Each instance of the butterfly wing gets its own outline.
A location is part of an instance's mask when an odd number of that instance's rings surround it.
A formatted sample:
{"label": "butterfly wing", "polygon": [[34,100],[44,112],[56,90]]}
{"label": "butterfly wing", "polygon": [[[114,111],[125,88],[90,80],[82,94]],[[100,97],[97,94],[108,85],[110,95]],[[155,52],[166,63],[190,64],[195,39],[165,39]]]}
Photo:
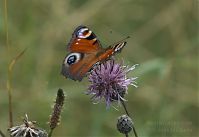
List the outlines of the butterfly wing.
{"label": "butterfly wing", "polygon": [[80,26],[76,28],[72,35],[72,37],[68,45],[67,46],[68,51],[72,52],[76,52],[91,53],[96,52],[102,49],[101,45],[95,34],[88,28],[85,26]]}
{"label": "butterfly wing", "polygon": [[72,37],[68,45],[67,46],[68,51],[70,51],[70,52],[65,58],[62,65],[62,69],[61,74],[74,80],[76,80],[81,81],[82,79],[86,74],[92,66],[92,65],[96,63],[95,61],[97,60],[96,55],[98,52],[102,52],[104,49],[102,48],[100,43],[95,34],[89,29],[85,26],[80,26],[76,28],[72,35]]}
{"label": "butterfly wing", "polygon": [[[62,70],[61,72],[63,76],[64,74],[64,76],[72,79],[75,80],[81,81],[86,74],[92,66],[94,63],[95,65],[96,59],[95,54],[85,54],[73,53],[70,55],[68,56],[74,56],[72,55],[78,54],[80,55],[79,58],[76,63],[70,64],[69,63],[68,58],[67,60],[67,56],[62,66]],[[78,56],[77,57],[78,59]]]}
{"label": "butterfly wing", "polygon": [[126,44],[128,42],[123,41],[123,42],[116,43],[115,45],[111,46],[108,47],[108,49],[107,47],[103,53],[99,54],[99,57],[98,57],[100,61],[102,61],[108,59],[115,54],[119,52],[121,52],[121,51]]}
{"label": "butterfly wing", "polygon": [[102,48],[100,43],[95,34],[85,26],[79,26],[74,32],[71,40],[67,47],[70,52],[65,58],[62,65],[62,69],[61,74],[71,79],[81,81],[86,74],[92,69],[94,65],[100,62],[102,62],[108,59],[113,55],[118,52],[125,46],[126,42],[121,42],[117,43],[113,46],[109,46],[108,48],[104,49]]}
{"label": "butterfly wing", "polygon": [[[75,80],[81,81],[83,78],[95,65],[96,64],[103,62],[107,60],[116,53],[121,51],[124,46],[125,46],[126,42],[121,42],[123,43],[119,43],[112,47],[110,47],[106,49],[102,52],[98,52],[97,54],[92,53],[88,54],[80,53],[71,53],[66,57],[62,66],[62,70],[61,72],[64,76],[72,79]],[[76,61],[73,63],[74,59]]]}
{"label": "butterfly wing", "polygon": [[98,52],[95,56],[89,57],[91,59],[86,60],[86,62],[82,68],[80,69],[79,73],[78,73],[80,77],[86,76],[84,75],[87,74],[91,69],[92,71],[93,67],[107,60],[116,53],[121,52],[121,51],[126,44],[126,42],[122,42],[120,43],[119,43],[113,46],[114,47],[109,47],[101,52]]}

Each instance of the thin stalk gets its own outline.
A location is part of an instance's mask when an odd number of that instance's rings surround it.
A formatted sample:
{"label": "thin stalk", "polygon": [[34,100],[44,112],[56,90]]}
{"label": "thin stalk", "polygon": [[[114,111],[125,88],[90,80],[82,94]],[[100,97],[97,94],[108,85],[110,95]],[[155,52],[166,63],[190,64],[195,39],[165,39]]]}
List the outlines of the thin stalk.
{"label": "thin stalk", "polygon": [[4,133],[0,130],[0,136],[2,137],[6,137]]}
{"label": "thin stalk", "polygon": [[[8,109],[9,113],[9,127],[11,128],[13,125],[13,120],[12,105],[12,100],[11,85],[11,75],[8,69],[8,78],[7,83],[8,97],[9,103],[8,101],[9,105],[9,111]],[[7,52],[9,56],[9,38],[8,29],[8,25],[7,10],[8,12],[7,5],[7,0],[4,0],[4,20],[5,28],[6,38],[6,42]]]}
{"label": "thin stalk", "polygon": [[127,115],[129,116],[129,114],[126,106],[123,100],[121,100],[122,104],[123,107]]}
{"label": "thin stalk", "polygon": [[11,82],[12,78],[12,74],[13,68],[19,58],[25,53],[26,49],[25,49],[21,52],[13,59],[12,60],[9,64],[8,69],[8,73],[7,88],[8,92],[9,104],[9,115],[10,125],[10,129],[13,125],[13,120],[12,105],[12,86]]}
{"label": "thin stalk", "polygon": [[133,125],[133,130],[135,137],[138,137],[137,133],[134,126]]}
{"label": "thin stalk", "polygon": [[7,0],[4,0],[4,21],[5,27],[6,39],[6,43],[8,53],[9,51],[9,41],[8,28],[8,24],[7,20],[8,22],[7,15],[7,10],[8,12],[7,7]]}
{"label": "thin stalk", "polygon": [[49,137],[51,137],[53,132],[53,129],[50,129],[48,136]]}
{"label": "thin stalk", "polygon": [[128,137],[128,133],[126,133],[125,136]]}
{"label": "thin stalk", "polygon": [[[122,105],[127,115],[130,117],[129,113],[128,112],[127,108],[124,101],[122,100],[121,99]],[[138,137],[136,130],[134,124],[132,128],[133,128],[133,130],[135,137]],[[128,134],[124,134],[127,136],[125,137],[128,137]]]}
{"label": "thin stalk", "polygon": [[13,125],[13,119],[12,104],[12,97],[11,82],[11,73],[12,72],[8,71],[8,75],[7,86],[8,93],[9,107],[9,127],[11,128]]}

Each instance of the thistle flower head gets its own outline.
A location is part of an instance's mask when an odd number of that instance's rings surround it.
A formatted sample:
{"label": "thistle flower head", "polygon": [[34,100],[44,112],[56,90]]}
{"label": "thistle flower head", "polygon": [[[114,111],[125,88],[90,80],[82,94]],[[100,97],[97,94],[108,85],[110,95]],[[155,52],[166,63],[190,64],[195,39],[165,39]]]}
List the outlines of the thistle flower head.
{"label": "thistle flower head", "polygon": [[47,137],[48,135],[45,130],[38,128],[35,126],[36,122],[34,121],[30,121],[29,122],[28,117],[26,113],[24,120],[23,121],[24,123],[22,125],[16,126],[13,127],[8,129],[8,132],[9,130],[11,136],[16,137]]}
{"label": "thistle flower head", "polygon": [[87,94],[89,94],[93,95],[92,98],[93,100],[98,102],[102,99],[104,99],[106,103],[106,106],[109,107],[111,103],[111,102],[116,101],[120,102],[121,100],[125,101],[124,96],[127,92],[128,86],[131,85],[137,87],[135,81],[136,77],[131,78],[127,78],[127,73],[135,68],[136,65],[132,66],[133,67],[123,66],[120,62],[120,64],[115,62],[114,60],[109,60],[99,65],[91,72],[89,76],[90,86],[89,86]]}

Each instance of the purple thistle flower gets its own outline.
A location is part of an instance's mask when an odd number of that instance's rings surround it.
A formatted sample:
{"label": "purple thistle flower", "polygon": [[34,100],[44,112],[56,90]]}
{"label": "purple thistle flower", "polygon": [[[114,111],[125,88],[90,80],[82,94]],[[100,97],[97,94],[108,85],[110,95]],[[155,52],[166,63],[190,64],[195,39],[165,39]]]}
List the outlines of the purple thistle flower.
{"label": "purple thistle flower", "polygon": [[131,67],[125,66],[121,65],[123,64],[115,63],[115,61],[113,60],[109,60],[99,65],[95,68],[92,71],[89,76],[89,80],[91,83],[88,89],[87,95],[88,94],[94,95],[92,96],[92,100],[98,102],[103,99],[105,100],[107,108],[110,106],[111,102],[116,101],[119,103],[121,102],[119,101],[125,101],[124,96],[127,93],[128,85],[132,85],[136,87],[136,83],[135,81],[137,77],[127,78],[127,76],[126,76],[128,72],[135,69],[135,68],[138,64],[135,65]]}

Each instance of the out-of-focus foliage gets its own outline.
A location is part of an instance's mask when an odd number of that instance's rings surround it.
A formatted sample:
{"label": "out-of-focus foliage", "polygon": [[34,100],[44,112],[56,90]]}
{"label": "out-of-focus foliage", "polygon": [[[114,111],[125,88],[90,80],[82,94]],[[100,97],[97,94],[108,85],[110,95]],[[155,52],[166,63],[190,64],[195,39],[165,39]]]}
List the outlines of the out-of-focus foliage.
{"label": "out-of-focus foliage", "polygon": [[197,19],[198,15],[197,11],[198,1],[194,0],[102,0],[95,1],[91,0],[59,0],[55,1],[43,0],[8,0],[8,24],[10,49],[7,52],[4,18],[4,1],[0,1],[0,74],[0,129],[5,132],[8,127],[8,100],[6,88],[8,62],[26,47],[28,49],[23,56],[15,65],[12,75],[13,107],[14,121],[15,125],[21,123],[21,116],[27,113],[31,120],[36,120],[41,128],[49,128],[46,123],[49,119],[52,104],[58,88],[63,88],[67,96],[60,126],[54,130],[54,136],[98,136],[102,137],[115,136],[122,136],[116,129],[117,117],[125,112],[120,107],[118,112],[114,109],[106,110],[105,104],[101,103],[96,105],[92,104],[89,97],[83,93],[87,90],[88,82],[86,78],[81,82],[75,82],[69,79],[64,79],[60,74],[61,66],[63,59],[67,52],[66,45],[69,41],[74,28],[82,24],[86,25],[93,30],[105,47],[127,36],[132,36],[128,40],[128,44],[120,54],[115,57],[119,60],[124,60],[126,64],[132,65],[136,63],[141,64],[134,72],[129,74],[129,76],[139,76],[138,82],[139,88],[130,87],[127,96],[128,102],[127,106],[131,114],[137,130],[138,135],[147,137],[176,136],[186,137],[197,136],[198,120],[198,91],[197,87],[198,81],[198,33],[197,35],[198,24]]}

